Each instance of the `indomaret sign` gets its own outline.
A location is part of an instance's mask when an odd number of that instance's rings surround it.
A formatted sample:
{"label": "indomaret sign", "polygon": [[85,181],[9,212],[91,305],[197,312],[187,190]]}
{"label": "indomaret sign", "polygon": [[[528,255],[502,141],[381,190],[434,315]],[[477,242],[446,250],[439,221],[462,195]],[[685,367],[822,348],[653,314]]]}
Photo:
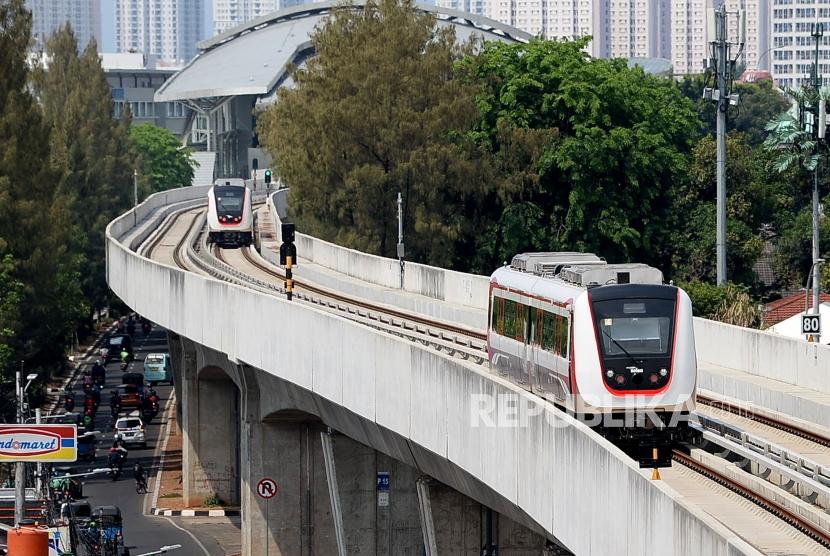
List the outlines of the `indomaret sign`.
{"label": "indomaret sign", "polygon": [[0,462],[17,461],[73,462],[77,460],[77,427],[73,425],[31,425],[8,424],[0,426]]}

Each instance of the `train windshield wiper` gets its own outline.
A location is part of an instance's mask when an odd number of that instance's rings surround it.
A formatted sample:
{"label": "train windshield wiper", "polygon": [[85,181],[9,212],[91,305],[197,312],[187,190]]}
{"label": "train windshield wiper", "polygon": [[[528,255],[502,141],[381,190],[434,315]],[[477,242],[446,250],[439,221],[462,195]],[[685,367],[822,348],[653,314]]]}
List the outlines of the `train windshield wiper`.
{"label": "train windshield wiper", "polygon": [[621,350],[628,356],[634,366],[638,366],[638,363],[632,355],[613,337],[609,333],[604,330],[600,324],[598,326],[601,332],[610,340]]}

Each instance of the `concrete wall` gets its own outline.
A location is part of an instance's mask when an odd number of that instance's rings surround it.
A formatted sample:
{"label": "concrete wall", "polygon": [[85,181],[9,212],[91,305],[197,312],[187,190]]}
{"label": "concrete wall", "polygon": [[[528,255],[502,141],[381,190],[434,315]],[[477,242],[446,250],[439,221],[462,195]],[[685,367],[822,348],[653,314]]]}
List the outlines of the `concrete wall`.
{"label": "concrete wall", "polygon": [[[405,309],[445,319],[480,330],[486,329],[486,313],[489,291],[489,277],[467,274],[410,262],[405,263],[405,277],[403,291],[418,294],[424,298],[400,295],[400,266],[397,260],[377,256],[346,248],[300,233],[295,233],[298,256],[319,265],[358,280],[343,280],[331,275],[304,268],[301,263],[294,273],[297,278],[304,276],[324,286],[384,303],[393,304]],[[281,241],[280,214],[286,215],[288,189],[282,189],[273,194],[269,200],[279,242]],[[385,290],[363,287],[362,282],[382,286]],[[262,253],[267,258],[274,259],[272,254]]]}
{"label": "concrete wall", "polygon": [[825,393],[830,393],[830,346],[806,342],[799,339],[786,337],[770,332],[749,329],[703,319],[695,319],[695,329],[697,353],[699,360],[765,377]]}
{"label": "concrete wall", "polygon": [[[486,370],[309,307],[155,263],[135,254],[113,239],[115,232],[129,229],[132,211],[113,222],[107,229],[108,278],[111,289],[134,309],[181,335],[283,381],[286,392],[306,392],[321,419],[351,437],[406,463],[488,506],[562,541],[577,554],[734,554],[756,552],[707,515],[700,514],[662,483],[653,482],[619,449],[534,396],[488,374]],[[490,416],[503,426],[490,426],[475,417],[480,400],[514,400],[520,407],[518,413],[508,405],[496,406]],[[651,535],[640,535],[632,525],[632,515]],[[262,412],[270,411],[263,400]]]}

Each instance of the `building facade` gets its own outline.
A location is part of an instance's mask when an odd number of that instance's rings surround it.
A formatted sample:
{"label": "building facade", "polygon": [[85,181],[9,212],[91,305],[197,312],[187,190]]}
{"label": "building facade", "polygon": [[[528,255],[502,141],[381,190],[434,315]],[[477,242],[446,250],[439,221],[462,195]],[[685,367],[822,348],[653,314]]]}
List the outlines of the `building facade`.
{"label": "building facade", "polygon": [[77,39],[80,49],[84,49],[90,40],[94,38],[97,42],[99,52],[101,48],[101,21],[100,0],[26,0],[26,6],[32,13],[32,31],[34,42],[33,49],[40,50],[45,44],[46,39],[60,27],[66,23],[70,23]]}
{"label": "building facade", "polygon": [[810,82],[813,61],[815,56],[816,39],[811,36],[815,23],[822,23],[825,35],[820,39],[819,56],[819,72],[823,77],[823,85],[830,83],[830,4],[825,1],[811,2],[788,0],[771,0],[772,10],[770,39],[771,44],[768,53],[762,51],[759,56],[762,60],[771,57],[770,69],[777,84],[782,87],[798,88]]}
{"label": "building facade", "polygon": [[730,15],[727,23],[729,40],[738,44],[741,36],[740,25],[741,21],[738,17],[734,16],[738,11],[743,10],[745,14],[744,48],[739,58],[739,63],[752,70],[769,70],[770,55],[769,45],[770,31],[770,23],[769,2],[775,0],[724,0],[726,8]]}
{"label": "building facade", "polygon": [[434,5],[444,8],[466,12],[487,17],[489,13],[489,0],[436,0]]}
{"label": "building facade", "polygon": [[116,51],[121,52],[140,52],[155,56],[164,61],[181,63],[189,60],[195,55],[197,42],[201,39],[203,26],[203,0],[115,0],[116,35]]}
{"label": "building facade", "polygon": [[[485,1],[463,0],[439,0],[436,4],[441,7],[463,10],[483,15],[497,21],[520,29],[535,36],[541,36],[548,39],[566,39],[571,40],[592,34],[594,26],[594,11],[596,0],[489,0]],[[464,3],[476,9],[481,9],[482,13],[466,8]],[[588,52],[592,51],[593,46],[588,46]]]}
{"label": "building facade", "polygon": [[213,0],[213,34],[220,34],[238,25],[280,9],[282,6],[280,0]]}

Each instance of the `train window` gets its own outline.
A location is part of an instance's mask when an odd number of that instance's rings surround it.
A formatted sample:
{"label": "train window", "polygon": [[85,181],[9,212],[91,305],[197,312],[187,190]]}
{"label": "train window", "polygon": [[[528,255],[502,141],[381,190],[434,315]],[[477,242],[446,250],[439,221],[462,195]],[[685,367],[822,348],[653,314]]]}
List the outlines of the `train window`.
{"label": "train window", "polygon": [[528,309],[527,342],[526,343],[532,344],[536,344],[537,324],[536,320],[537,318],[537,309],[531,306]]}
{"label": "train window", "polygon": [[555,345],[556,343],[555,351],[563,357],[567,357],[568,349],[569,323],[567,318],[562,316],[557,315],[556,336]]}
{"label": "train window", "polygon": [[516,309],[516,328],[515,339],[524,342],[526,337],[527,311],[527,307],[523,304],[517,302]]}
{"label": "train window", "polygon": [[554,352],[555,324],[555,315],[545,311],[543,319],[543,345],[544,349],[549,351]]}
{"label": "train window", "polygon": [[493,295],[491,298],[490,308],[491,314],[490,327],[492,331],[497,331],[498,313],[498,308],[499,298]]}
{"label": "train window", "polygon": [[516,312],[517,302],[510,300],[504,300],[504,336],[512,338],[516,337]]}

